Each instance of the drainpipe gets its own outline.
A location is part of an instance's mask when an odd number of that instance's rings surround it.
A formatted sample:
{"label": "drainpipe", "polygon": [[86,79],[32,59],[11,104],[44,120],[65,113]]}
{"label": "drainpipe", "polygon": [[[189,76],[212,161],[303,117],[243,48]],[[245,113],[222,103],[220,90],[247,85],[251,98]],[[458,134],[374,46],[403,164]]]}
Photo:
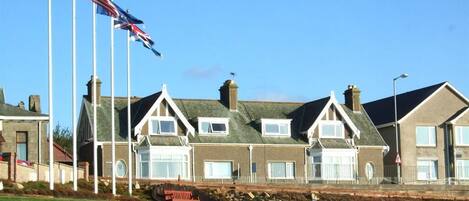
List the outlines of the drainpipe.
{"label": "drainpipe", "polygon": [[305,183],[308,183],[307,169],[308,165],[307,155],[307,151],[308,147],[305,147],[304,150],[304,177]]}
{"label": "drainpipe", "polygon": [[450,176],[451,178],[450,172],[451,166],[450,157],[449,159],[450,154],[449,135],[450,135],[448,127],[450,126],[449,124],[445,124],[445,142],[446,140],[445,147],[445,151],[446,163],[445,168],[446,174],[446,178],[448,178],[448,182],[450,183]]}
{"label": "drainpipe", "polygon": [[195,152],[194,154],[195,150],[195,146],[193,144],[192,147],[192,179],[194,183],[196,179],[195,176],[196,176],[195,173]]}
{"label": "drainpipe", "polygon": [[252,173],[253,175],[252,170],[252,152],[253,146],[251,145],[250,144],[248,148],[249,150],[249,162],[250,178],[250,183],[251,183],[253,182]]}
{"label": "drainpipe", "polygon": [[42,131],[41,126],[42,128],[42,123],[40,120],[38,123],[39,130],[38,133],[38,164],[41,164],[42,160],[41,144],[42,135]]}

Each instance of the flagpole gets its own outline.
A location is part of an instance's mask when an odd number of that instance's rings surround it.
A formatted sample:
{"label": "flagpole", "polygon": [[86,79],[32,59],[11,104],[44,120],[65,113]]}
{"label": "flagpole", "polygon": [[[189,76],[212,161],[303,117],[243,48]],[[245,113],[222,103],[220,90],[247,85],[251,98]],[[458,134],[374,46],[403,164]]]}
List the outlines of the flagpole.
{"label": "flagpole", "polygon": [[111,56],[110,54],[111,62],[111,112],[111,136],[112,166],[112,191],[113,195],[116,195],[116,174],[115,147],[115,117],[114,110],[115,106],[114,81],[114,26],[113,21],[114,23],[114,19],[112,16],[110,19],[110,48]]}
{"label": "flagpole", "polygon": [[49,184],[50,190],[54,190],[54,183],[53,152],[53,126],[54,122],[53,115],[53,88],[52,84],[53,76],[52,70],[53,72],[52,57],[52,20],[51,11],[52,0],[48,0],[48,86],[49,94],[48,92],[49,106],[48,105],[49,113]]}
{"label": "flagpole", "polygon": [[73,128],[72,132],[73,140],[73,190],[77,192],[77,132],[76,134],[77,129],[76,108],[76,0],[72,0],[72,120]]}
{"label": "flagpole", "polygon": [[128,171],[128,189],[130,197],[132,194],[132,163],[132,157],[131,136],[131,115],[130,98],[131,96],[130,79],[130,32],[131,31],[127,30],[127,120],[128,150]]}
{"label": "flagpole", "polygon": [[93,93],[92,97],[93,113],[93,157],[94,189],[94,193],[98,195],[98,172],[97,147],[97,96],[96,98],[97,93],[96,84],[97,80],[96,65],[96,4],[92,3],[93,7],[92,12],[92,20],[93,18],[92,27],[92,48],[93,82]]}

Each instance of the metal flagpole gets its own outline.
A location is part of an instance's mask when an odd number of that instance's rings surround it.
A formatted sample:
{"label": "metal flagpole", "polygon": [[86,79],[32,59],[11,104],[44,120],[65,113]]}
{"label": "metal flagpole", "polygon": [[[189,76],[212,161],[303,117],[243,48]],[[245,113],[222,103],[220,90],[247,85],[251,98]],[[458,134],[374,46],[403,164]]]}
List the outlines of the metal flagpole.
{"label": "metal flagpole", "polygon": [[51,8],[52,0],[48,0],[48,88],[49,94],[48,92],[49,106],[48,105],[49,113],[49,184],[50,190],[54,190],[54,179],[53,156],[53,131],[54,127],[53,126],[54,122],[53,115],[53,90],[52,83],[53,77],[52,69],[53,71],[52,58],[52,25]]}
{"label": "metal flagpole", "polygon": [[92,17],[93,21],[92,26],[92,51],[93,73],[93,93],[92,97],[93,113],[93,163],[94,183],[94,193],[98,195],[98,180],[97,147],[97,113],[97,99],[96,95],[97,95],[96,84],[97,80],[96,69],[96,4],[92,3],[93,7],[92,12]]}
{"label": "metal flagpole", "polygon": [[116,171],[115,150],[115,116],[114,112],[115,104],[114,98],[115,100],[114,89],[114,18],[110,17],[110,40],[111,38],[110,45],[110,50],[111,56],[110,54],[111,62],[111,72],[110,70],[111,76],[111,126],[111,139],[112,165],[112,191],[113,195],[116,195]]}
{"label": "metal flagpole", "polygon": [[131,31],[127,30],[127,120],[128,150],[128,171],[128,187],[129,195],[132,195],[132,156],[131,137],[131,110],[130,103],[131,103],[130,99],[131,95],[130,80],[130,32]]}
{"label": "metal flagpole", "polygon": [[72,122],[73,128],[72,132],[73,140],[73,190],[77,192],[77,132],[76,134],[77,129],[76,108],[76,0],[72,0]]}

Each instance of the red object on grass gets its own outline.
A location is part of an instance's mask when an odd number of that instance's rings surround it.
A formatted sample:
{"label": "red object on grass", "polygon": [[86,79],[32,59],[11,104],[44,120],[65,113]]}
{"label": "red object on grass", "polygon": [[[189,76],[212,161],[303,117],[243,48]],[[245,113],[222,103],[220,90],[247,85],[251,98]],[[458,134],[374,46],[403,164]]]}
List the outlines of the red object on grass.
{"label": "red object on grass", "polygon": [[199,199],[195,199],[191,191],[187,191],[169,190],[164,190],[165,200],[168,201],[190,201],[197,200]]}

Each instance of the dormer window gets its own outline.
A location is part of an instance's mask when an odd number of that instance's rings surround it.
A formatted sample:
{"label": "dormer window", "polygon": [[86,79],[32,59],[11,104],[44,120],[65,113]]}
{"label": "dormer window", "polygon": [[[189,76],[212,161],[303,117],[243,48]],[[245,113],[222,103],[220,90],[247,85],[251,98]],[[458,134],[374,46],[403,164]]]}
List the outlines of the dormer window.
{"label": "dormer window", "polygon": [[229,119],[227,118],[215,118],[203,117],[199,117],[198,120],[199,134],[210,134],[208,135],[216,134],[220,134],[224,135],[228,134],[229,128]]}
{"label": "dormer window", "polygon": [[321,121],[319,125],[319,134],[320,138],[344,138],[345,134],[344,133],[344,126],[343,122],[339,121]]}
{"label": "dormer window", "polygon": [[289,119],[261,119],[262,129],[262,134],[266,136],[291,136],[291,130],[290,128],[291,124],[291,120]]}
{"label": "dormer window", "polygon": [[176,119],[173,117],[164,117],[158,116],[160,117],[152,117],[150,120],[149,126],[150,134],[153,135],[176,135]]}

